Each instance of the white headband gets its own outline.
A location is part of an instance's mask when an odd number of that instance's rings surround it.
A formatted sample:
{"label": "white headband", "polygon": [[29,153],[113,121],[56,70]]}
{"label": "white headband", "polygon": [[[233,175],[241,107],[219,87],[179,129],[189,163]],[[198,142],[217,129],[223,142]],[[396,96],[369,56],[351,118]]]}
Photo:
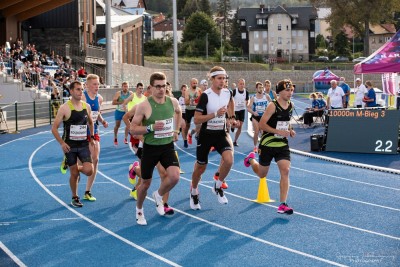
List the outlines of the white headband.
{"label": "white headband", "polygon": [[227,73],[226,75],[226,71],[215,71],[209,74],[211,75],[209,76],[213,77],[219,75],[225,75],[226,77]]}

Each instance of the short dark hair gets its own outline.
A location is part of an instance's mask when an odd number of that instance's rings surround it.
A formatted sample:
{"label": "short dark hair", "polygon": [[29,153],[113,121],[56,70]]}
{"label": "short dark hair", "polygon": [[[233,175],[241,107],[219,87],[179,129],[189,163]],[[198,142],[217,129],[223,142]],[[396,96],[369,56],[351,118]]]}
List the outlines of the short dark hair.
{"label": "short dark hair", "polygon": [[157,72],[153,73],[150,77],[150,85],[152,86],[154,85],[154,81],[157,80],[166,80],[166,75],[164,73],[160,72]]}
{"label": "short dark hair", "polygon": [[140,83],[137,83],[136,87],[140,87],[138,86],[144,87],[143,83],[139,82]]}
{"label": "short dark hair", "polygon": [[69,90],[75,89],[75,85],[78,84],[82,86],[82,83],[79,81],[73,81],[70,85],[69,89],[71,89]]}

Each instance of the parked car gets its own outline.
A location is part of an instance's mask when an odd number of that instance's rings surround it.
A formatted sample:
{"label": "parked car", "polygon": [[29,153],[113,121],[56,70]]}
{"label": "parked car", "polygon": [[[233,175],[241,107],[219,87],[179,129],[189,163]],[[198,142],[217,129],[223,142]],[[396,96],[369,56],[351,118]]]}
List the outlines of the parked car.
{"label": "parked car", "polygon": [[320,56],[316,58],[315,61],[318,62],[329,62],[329,58],[326,56]]}
{"label": "parked car", "polygon": [[338,56],[331,61],[333,62],[349,62],[349,58],[344,56]]}
{"label": "parked car", "polygon": [[357,62],[362,62],[365,58],[366,60],[366,57],[359,57],[355,59],[354,58],[352,62],[359,63]]}

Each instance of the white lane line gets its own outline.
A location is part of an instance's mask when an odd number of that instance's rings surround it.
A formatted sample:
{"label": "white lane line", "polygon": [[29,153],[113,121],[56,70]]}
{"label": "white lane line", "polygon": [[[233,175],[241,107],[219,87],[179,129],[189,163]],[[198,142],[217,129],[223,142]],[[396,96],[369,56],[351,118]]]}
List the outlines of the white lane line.
{"label": "white lane line", "polygon": [[0,147],[14,142],[23,140],[27,138],[27,137],[31,137],[37,135],[43,134],[46,133],[50,133],[50,131],[42,131],[40,132],[26,136],[15,139],[2,144],[0,144]]}
{"label": "white lane line", "polygon": [[[400,188],[390,187],[377,184],[370,183],[356,180],[342,177],[328,174],[323,173],[314,171],[312,171],[297,167],[294,167],[292,164],[291,169],[295,169],[301,171],[310,173],[314,174],[328,177],[337,179],[366,185],[383,188],[391,190],[400,191]],[[235,153],[247,156],[247,154],[237,151],[235,151]],[[276,165],[275,161],[274,163],[273,161],[272,163]],[[306,155],[302,155],[300,156],[304,156]],[[353,166],[351,167],[355,167],[357,166]]]}
{"label": "white lane line", "polygon": [[[63,183],[61,184],[45,184],[46,187],[58,187],[65,186],[69,186],[69,184]],[[96,184],[111,184],[111,182],[96,182]]]}
{"label": "white lane line", "polygon": [[4,226],[13,224],[22,223],[42,222],[60,221],[75,220],[77,220],[81,218],[73,217],[71,218],[62,218],[48,219],[30,220],[22,220],[6,222],[0,222],[0,226]]}
{"label": "white lane line", "polygon": [[[296,186],[292,184],[291,183],[290,187],[305,191],[330,197],[349,201],[362,204],[381,208],[400,212],[400,209],[387,206],[385,206],[373,203],[354,199],[340,196],[332,194],[322,192],[302,187]],[[230,171],[231,171],[259,179],[260,178],[256,175],[247,173],[248,172],[243,172],[232,168]],[[182,151],[188,155],[192,156],[190,157],[196,157],[190,153],[179,148]],[[268,181],[279,184],[279,181],[274,180],[272,179],[268,179]],[[219,162],[218,164],[216,164],[211,161],[208,163],[217,166],[219,166]],[[234,153],[242,154],[244,154],[240,152],[236,152]]]}
{"label": "white lane line", "polygon": [[29,159],[29,169],[32,176],[39,186],[54,199],[63,206],[70,211],[79,217],[96,227],[108,234],[135,248],[161,261],[172,266],[180,266],[180,265],[165,258],[146,249],[115,233],[78,212],[60,199],[47,188],[38,178],[33,170],[32,163],[34,157],[39,150],[43,147],[49,143],[55,140],[50,140],[37,148],[31,155]]}
{"label": "white lane line", "polygon": [[17,257],[0,241],[0,248],[15,262],[18,266],[22,267],[26,267],[26,265]]}
{"label": "white lane line", "polygon": [[[253,236],[243,232],[221,225],[196,216],[185,212],[177,208],[173,207],[175,211],[192,218],[225,230],[259,242],[284,250],[306,257],[333,265],[338,266],[346,266],[339,263],[310,254],[297,250],[284,246]],[[107,179],[122,187],[128,189],[129,191],[132,189],[108,176],[100,171],[97,172]],[[150,201],[154,202],[154,200],[149,197],[145,197]],[[189,179],[185,178],[181,176],[181,177],[189,181]],[[212,187],[206,186],[210,188]]]}

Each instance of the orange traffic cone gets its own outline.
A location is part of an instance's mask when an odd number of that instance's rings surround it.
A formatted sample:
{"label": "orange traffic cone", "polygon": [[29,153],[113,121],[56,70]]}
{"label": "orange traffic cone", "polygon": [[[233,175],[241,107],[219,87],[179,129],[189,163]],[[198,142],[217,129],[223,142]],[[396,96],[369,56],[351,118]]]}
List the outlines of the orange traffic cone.
{"label": "orange traffic cone", "polygon": [[257,197],[254,201],[258,203],[274,202],[275,201],[270,199],[270,197],[267,182],[266,177],[262,178],[260,178],[259,187]]}

